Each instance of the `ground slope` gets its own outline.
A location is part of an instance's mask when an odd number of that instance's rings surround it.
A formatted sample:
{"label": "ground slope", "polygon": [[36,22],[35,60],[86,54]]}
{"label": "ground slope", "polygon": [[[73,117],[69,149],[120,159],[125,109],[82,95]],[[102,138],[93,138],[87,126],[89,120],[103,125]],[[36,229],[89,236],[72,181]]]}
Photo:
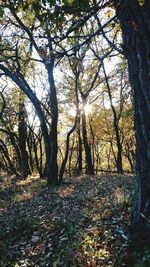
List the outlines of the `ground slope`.
{"label": "ground slope", "polygon": [[5,176],[0,178],[0,197],[1,201],[0,208],[0,266],[5,267],[13,266],[18,267],[32,266],[67,267],[110,267],[133,266],[132,259],[126,255],[129,243],[128,236],[128,232],[134,187],[134,177],[125,175],[108,176],[97,176],[91,177],[85,176],[68,179],[60,186],[48,190],[44,181],[40,181],[37,177],[30,177],[23,181],[10,177]]}

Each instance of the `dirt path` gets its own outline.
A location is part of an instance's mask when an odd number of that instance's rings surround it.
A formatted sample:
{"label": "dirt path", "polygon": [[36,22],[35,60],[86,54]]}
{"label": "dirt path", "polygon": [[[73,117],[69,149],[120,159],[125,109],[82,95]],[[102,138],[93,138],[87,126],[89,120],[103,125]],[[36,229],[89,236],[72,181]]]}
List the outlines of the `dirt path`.
{"label": "dirt path", "polygon": [[60,187],[56,187],[50,190],[46,188],[45,181],[41,181],[35,177],[31,177],[24,181],[19,181],[9,177],[1,177],[0,196],[1,200],[0,209],[0,267],[6,267],[12,266],[19,267],[31,266],[68,267],[72,267],[76,266],[83,267],[113,267],[129,266],[127,261],[121,259],[122,251],[126,251],[128,245],[127,234],[128,226],[130,222],[130,216],[134,183],[134,178],[130,176],[121,176],[84,177],[80,177],[68,180]]}

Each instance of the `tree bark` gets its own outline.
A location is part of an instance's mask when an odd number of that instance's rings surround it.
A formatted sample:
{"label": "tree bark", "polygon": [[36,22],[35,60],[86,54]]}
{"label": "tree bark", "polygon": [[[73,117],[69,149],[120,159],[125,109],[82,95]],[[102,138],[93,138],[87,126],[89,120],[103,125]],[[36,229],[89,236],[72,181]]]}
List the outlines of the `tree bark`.
{"label": "tree bark", "polygon": [[54,59],[52,55],[50,63],[46,64],[47,74],[48,72],[48,77],[50,88],[50,97],[51,113],[51,117],[50,136],[51,136],[50,141],[50,148],[51,146],[50,153],[49,163],[47,166],[48,170],[47,173],[49,174],[48,177],[48,183],[49,187],[51,184],[57,184],[58,182],[58,171],[57,156],[58,148],[57,135],[58,113],[58,107],[56,89],[54,79],[53,71],[54,67]]}
{"label": "tree bark", "polygon": [[113,117],[113,122],[115,133],[117,149],[116,164],[118,174],[119,173],[123,173],[122,158],[122,146],[120,138],[119,129],[119,119],[116,112],[114,105],[113,106],[112,95],[111,90],[108,79],[105,69],[104,62],[102,63],[104,75],[105,76],[105,80],[107,87],[108,94],[111,108],[112,109]]}
{"label": "tree bark", "polygon": [[81,127],[80,129],[81,125],[80,126],[81,122],[80,124],[81,118],[81,113],[79,109],[79,112],[77,122],[77,128],[78,144],[78,162],[77,175],[81,175],[82,171],[82,144],[81,131]]}
{"label": "tree bark", "polygon": [[59,178],[59,182],[62,182],[63,177],[67,161],[68,160],[69,150],[70,137],[71,135],[74,131],[76,127],[77,122],[78,112],[77,113],[75,119],[74,124],[73,126],[67,134],[66,145],[65,156],[62,163],[60,170]]}
{"label": "tree bark", "polygon": [[134,0],[130,0],[126,1],[122,0],[120,1],[114,1],[116,12],[118,16],[121,26],[124,44],[124,49],[125,55],[128,61],[129,75],[134,98],[135,118],[136,142],[137,147],[136,152],[136,189],[135,206],[133,220],[133,229],[137,231],[142,231],[141,230],[150,232],[150,225],[149,221],[150,213],[150,15],[150,4],[148,0],[145,0],[141,7],[138,1]]}
{"label": "tree bark", "polygon": [[86,115],[84,110],[84,106],[86,106],[86,97],[85,99],[83,94],[81,95],[82,99],[83,106],[82,115],[82,135],[84,144],[85,154],[86,159],[87,171],[86,169],[87,174],[92,175],[94,175],[94,170],[93,166],[92,161],[91,149],[88,143],[87,132],[86,119]]}
{"label": "tree bark", "polygon": [[19,105],[19,119],[18,128],[19,140],[19,144],[21,155],[21,170],[20,170],[22,174],[23,178],[26,178],[30,172],[28,166],[29,168],[28,161],[28,154],[26,148],[27,130],[26,124],[25,121],[26,112],[25,107],[23,96],[24,95],[20,94]]}
{"label": "tree bark", "polygon": [[9,153],[7,147],[1,139],[0,140],[0,150],[4,156],[6,163],[6,167],[7,171],[9,170],[17,176],[21,177],[20,176],[20,173],[18,172],[14,166],[14,165],[9,155]]}
{"label": "tree bark", "polygon": [[16,164],[17,166],[16,165],[16,169],[18,165],[18,167],[18,168],[20,172],[21,166],[21,155],[18,142],[18,135],[17,137],[16,133],[12,132],[9,128],[6,129],[0,128],[0,132],[3,132],[9,136],[11,143],[14,149],[14,151],[17,157],[17,163],[19,164]]}
{"label": "tree bark", "polygon": [[45,148],[46,162],[46,173],[49,178],[49,181],[51,178],[50,173],[49,162],[51,146],[50,145],[50,138],[49,133],[47,128],[46,119],[43,111],[41,107],[41,104],[36,95],[32,90],[26,81],[24,77],[20,72],[16,73],[14,73],[11,71],[6,67],[1,64],[0,63],[0,68],[4,73],[7,76],[21,89],[30,100],[32,103],[36,111],[38,117],[40,121],[40,124],[43,136]]}

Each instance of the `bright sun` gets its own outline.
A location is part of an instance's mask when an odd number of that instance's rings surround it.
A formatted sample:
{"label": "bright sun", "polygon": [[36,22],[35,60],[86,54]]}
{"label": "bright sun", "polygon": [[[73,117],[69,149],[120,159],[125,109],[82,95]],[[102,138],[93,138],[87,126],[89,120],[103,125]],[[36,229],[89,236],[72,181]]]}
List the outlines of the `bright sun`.
{"label": "bright sun", "polygon": [[[89,114],[92,112],[92,106],[91,105],[87,103],[84,107],[84,110],[87,116]],[[69,113],[71,116],[75,117],[76,115],[76,109],[77,108],[74,107],[70,108]],[[81,108],[80,106],[81,110],[83,109],[82,105]]]}

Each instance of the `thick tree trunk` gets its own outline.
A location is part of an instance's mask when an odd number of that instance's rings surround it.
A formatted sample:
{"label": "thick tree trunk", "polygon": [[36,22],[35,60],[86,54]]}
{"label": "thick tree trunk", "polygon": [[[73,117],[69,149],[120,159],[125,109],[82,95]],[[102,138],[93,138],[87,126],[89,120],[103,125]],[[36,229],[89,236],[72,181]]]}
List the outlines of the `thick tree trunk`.
{"label": "thick tree trunk", "polygon": [[133,221],[133,225],[135,230],[148,230],[150,233],[149,217],[150,219],[150,4],[148,0],[145,0],[143,5],[141,7],[138,1],[128,0],[130,1],[125,1],[114,1],[118,17],[121,25],[123,37],[125,54],[128,61],[129,73],[130,80],[133,91],[135,111],[135,118],[136,140],[137,145],[136,156],[136,168],[137,172],[136,179],[136,188],[135,207]]}

